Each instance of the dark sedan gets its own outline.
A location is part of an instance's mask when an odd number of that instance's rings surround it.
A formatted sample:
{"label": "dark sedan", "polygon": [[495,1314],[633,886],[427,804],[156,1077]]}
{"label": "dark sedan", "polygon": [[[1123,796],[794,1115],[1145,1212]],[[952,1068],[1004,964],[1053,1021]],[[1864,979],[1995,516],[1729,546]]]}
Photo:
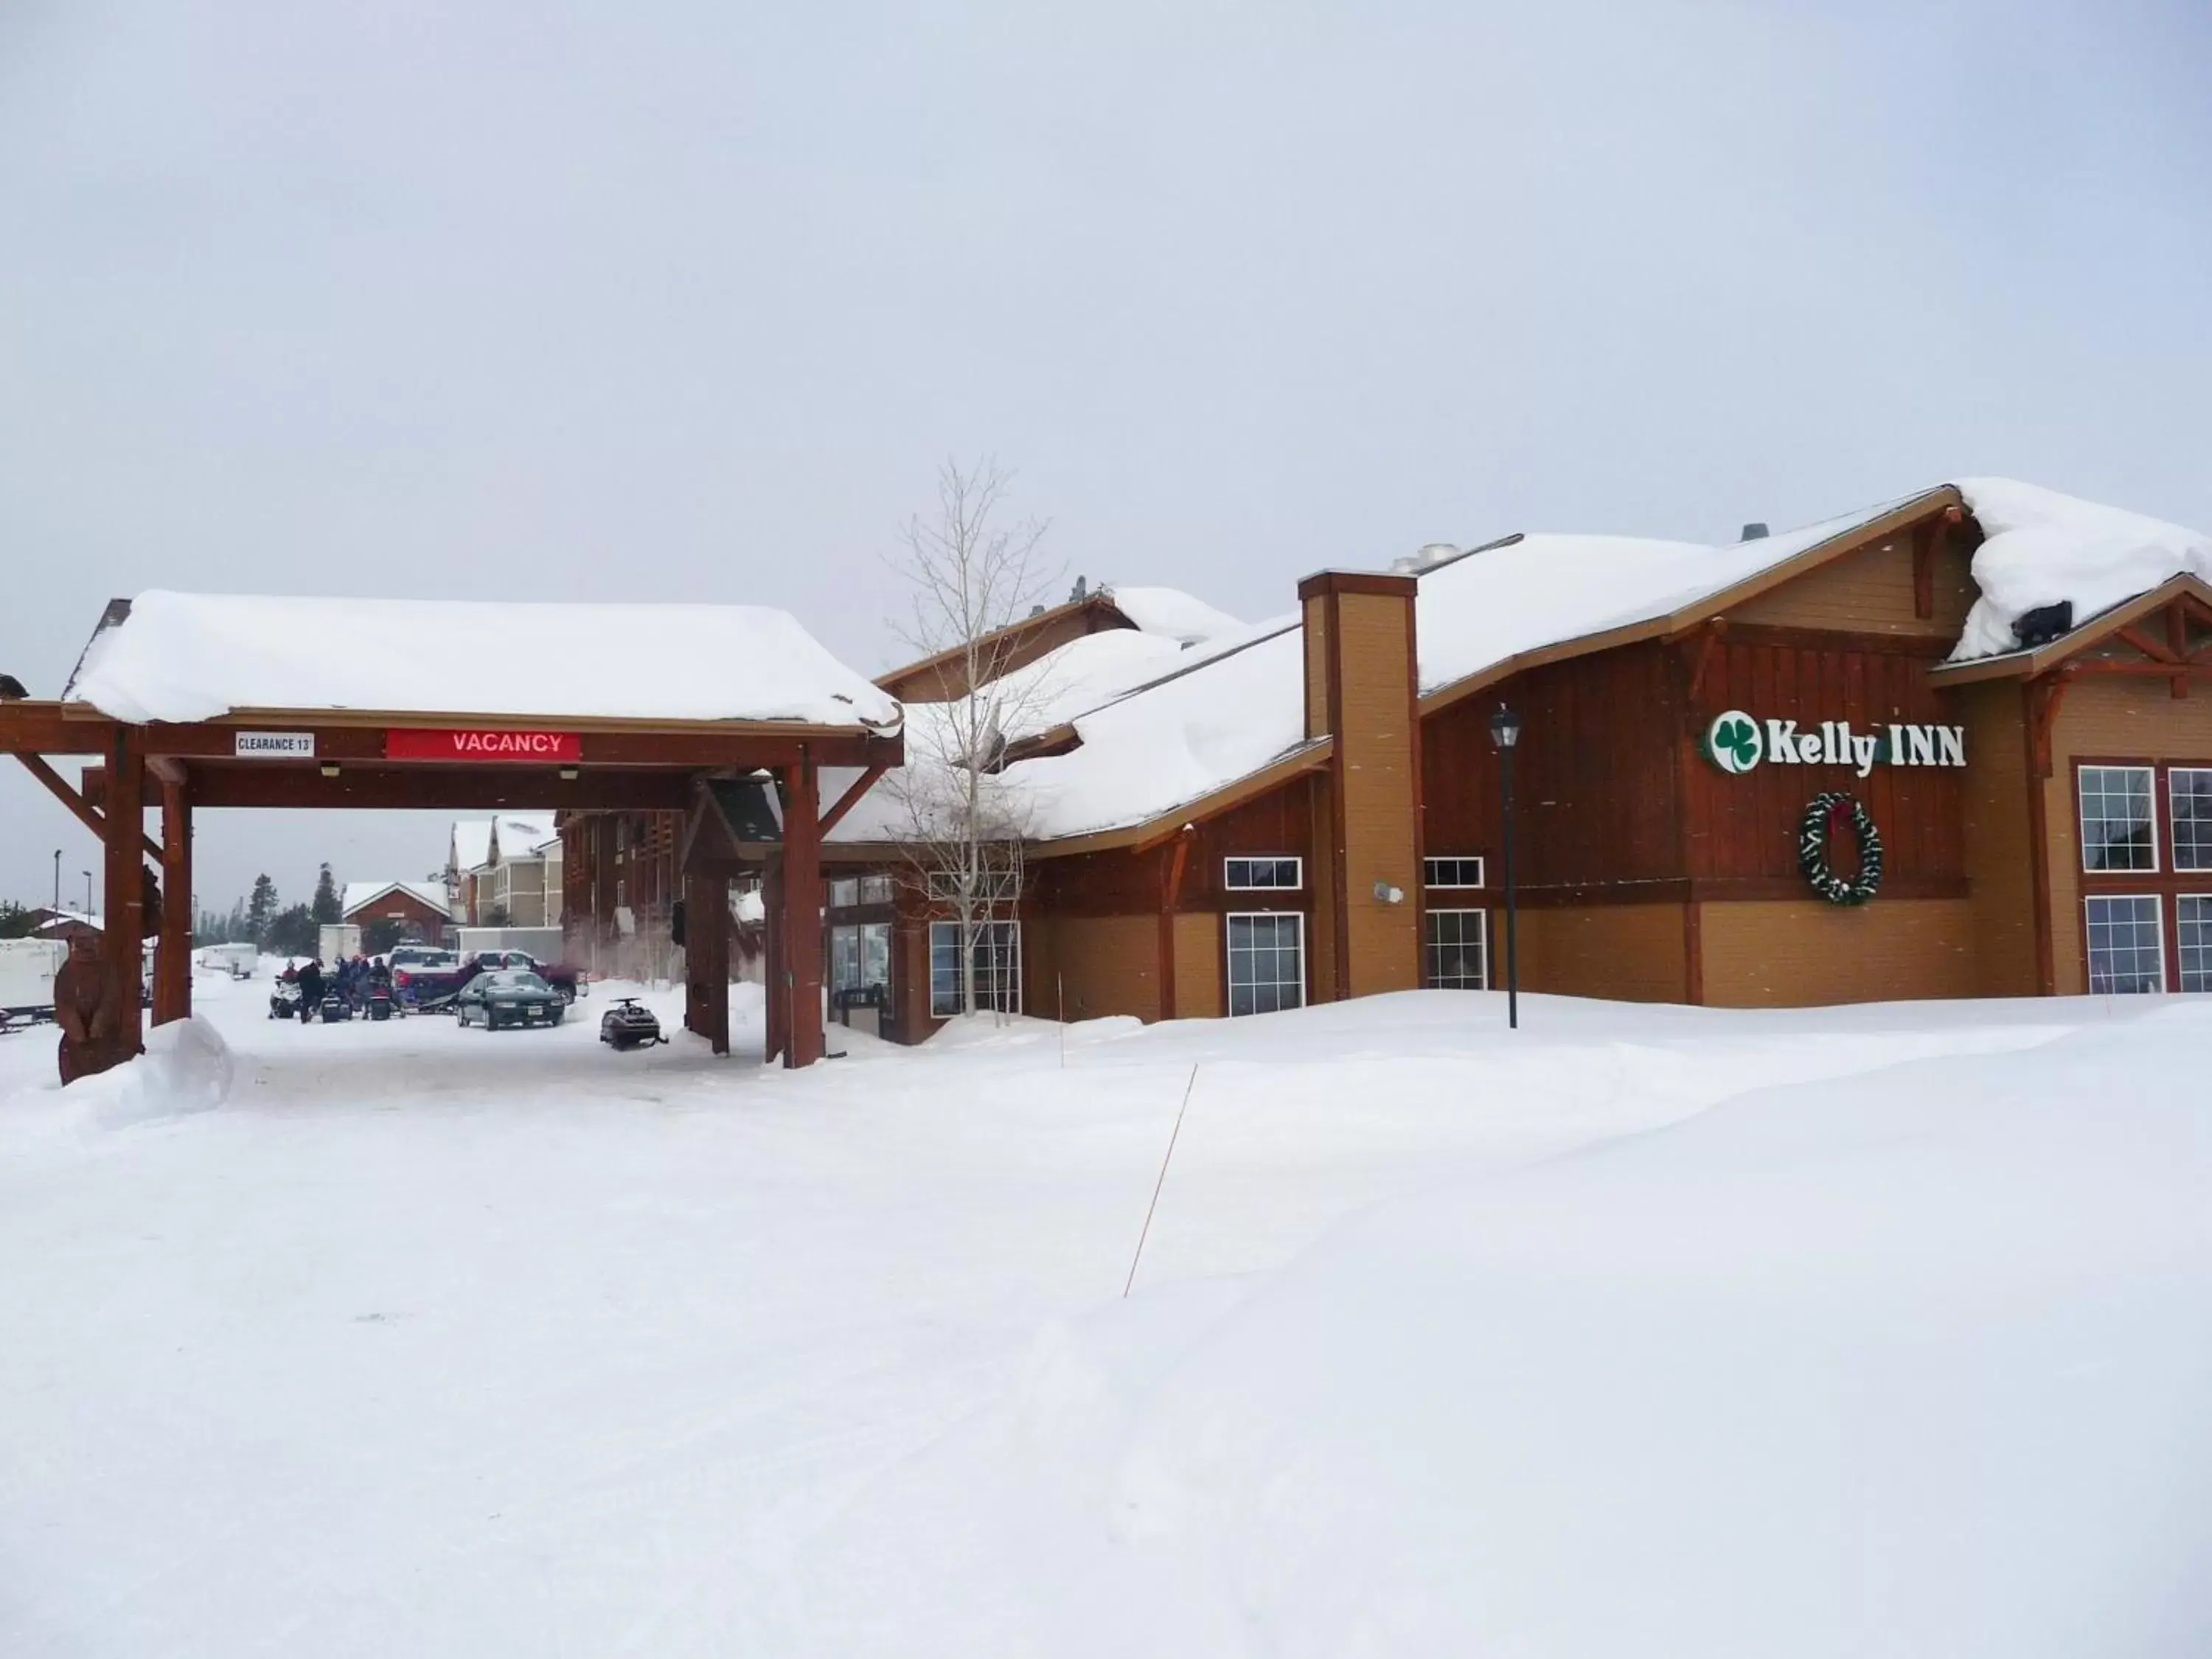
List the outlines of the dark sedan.
{"label": "dark sedan", "polygon": [[501,970],[477,975],[460,990],[454,1005],[459,1024],[482,1024],[489,1031],[503,1027],[553,1026],[560,1024],[567,1004],[559,992],[536,974],[517,970]]}

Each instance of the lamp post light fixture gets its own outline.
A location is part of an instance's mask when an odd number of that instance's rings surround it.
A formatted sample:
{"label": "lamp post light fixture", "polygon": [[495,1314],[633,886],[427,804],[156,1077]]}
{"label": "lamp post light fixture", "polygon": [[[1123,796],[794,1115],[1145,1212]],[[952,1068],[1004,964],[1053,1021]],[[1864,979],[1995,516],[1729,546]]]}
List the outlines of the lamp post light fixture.
{"label": "lamp post light fixture", "polygon": [[58,915],[61,896],[61,865],[64,849],[57,848],[54,854],[53,909]]}
{"label": "lamp post light fixture", "polygon": [[82,872],[86,883],[86,890],[87,897],[84,915],[88,924],[94,915],[93,873],[88,869]]}
{"label": "lamp post light fixture", "polygon": [[1517,1029],[1517,902],[1515,854],[1515,757],[1521,732],[1519,719],[1502,702],[1491,720],[1491,733],[1501,761],[1501,811],[1506,914],[1506,975],[1509,1004],[1509,1029]]}

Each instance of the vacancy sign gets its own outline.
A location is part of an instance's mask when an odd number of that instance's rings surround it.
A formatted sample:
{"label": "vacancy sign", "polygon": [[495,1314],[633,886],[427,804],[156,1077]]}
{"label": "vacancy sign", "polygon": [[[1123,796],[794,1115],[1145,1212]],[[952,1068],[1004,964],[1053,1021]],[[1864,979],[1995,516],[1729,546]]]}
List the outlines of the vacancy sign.
{"label": "vacancy sign", "polygon": [[580,735],[572,732],[471,729],[392,729],[386,733],[385,757],[391,760],[483,763],[564,763],[580,761]]}
{"label": "vacancy sign", "polygon": [[316,739],[313,732],[278,732],[238,731],[234,734],[234,757],[241,759],[274,759],[314,758],[316,752]]}

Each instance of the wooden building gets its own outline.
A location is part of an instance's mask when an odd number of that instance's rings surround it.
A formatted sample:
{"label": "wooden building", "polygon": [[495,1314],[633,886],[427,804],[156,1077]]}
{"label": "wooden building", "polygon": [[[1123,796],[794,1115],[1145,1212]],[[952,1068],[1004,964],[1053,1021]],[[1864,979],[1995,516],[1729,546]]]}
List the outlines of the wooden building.
{"label": "wooden building", "polygon": [[343,921],[362,928],[365,945],[374,955],[400,939],[435,944],[442,940],[453,923],[442,887],[426,881],[390,880],[349,882],[340,896]]}
{"label": "wooden building", "polygon": [[[2088,615],[2023,617],[2008,648],[1960,656],[1970,623],[1986,632],[1973,561],[1985,535],[1966,489],[1948,486],[1803,531],[1719,547],[1524,536],[1389,574],[1324,572],[1300,586],[1297,622],[1204,646],[1185,664],[1009,744],[1003,771],[1046,802],[1019,905],[976,940],[979,977],[996,1006],[1068,1018],[1233,1015],[1419,986],[1481,988],[1495,984],[1502,892],[1500,763],[1488,726],[1501,703],[1518,714],[1519,981],[1526,990],[1749,1007],[1925,997],[2212,989],[2212,545],[2197,539],[2169,580]],[[959,931],[866,804],[825,848],[829,975],[872,977],[887,1036],[918,1040],[957,1005]],[[1127,811],[1097,803],[1126,787]]]}

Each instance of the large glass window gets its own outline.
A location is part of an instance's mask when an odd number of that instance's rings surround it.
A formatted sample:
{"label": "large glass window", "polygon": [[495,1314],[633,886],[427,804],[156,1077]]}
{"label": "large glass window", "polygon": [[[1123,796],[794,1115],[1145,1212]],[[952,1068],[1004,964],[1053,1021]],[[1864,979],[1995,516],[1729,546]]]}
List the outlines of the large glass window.
{"label": "large glass window", "polygon": [[2185,895],[2178,897],[2176,921],[2180,991],[2195,993],[2212,992],[2212,895]]}
{"label": "large glass window", "polygon": [[1426,984],[1443,988],[1487,989],[1486,912],[1478,909],[1431,910],[1425,916]]}
{"label": "large glass window", "polygon": [[2079,772],[2080,810],[2083,869],[2093,872],[2152,872],[2159,867],[2153,812],[2153,771],[2149,767],[2083,766]]}
{"label": "large glass window", "polygon": [[2172,825],[2172,866],[2176,871],[2212,871],[2212,768],[2176,768],[2168,773],[2168,793]]}
{"label": "large glass window", "polygon": [[893,899],[892,879],[889,874],[880,873],[861,876],[859,882],[859,902],[862,904],[889,904]]}
{"label": "large glass window", "polygon": [[1302,860],[1296,857],[1234,857],[1224,860],[1224,887],[1229,890],[1297,890],[1302,888]]}
{"label": "large glass window", "polygon": [[[1013,1013],[1020,1012],[1020,933],[1018,921],[999,921],[977,924],[972,948],[977,1009]],[[961,925],[957,921],[934,921],[929,925],[932,1016],[946,1018],[962,1012]]]}
{"label": "large glass window", "polygon": [[842,908],[853,907],[859,902],[859,882],[857,878],[847,878],[831,880],[828,884],[829,892],[828,903],[830,908]]}
{"label": "large glass window", "polygon": [[888,984],[890,927],[886,922],[833,927],[830,931],[830,985],[832,991],[857,989]]}
{"label": "large glass window", "polygon": [[1304,997],[1303,946],[1304,917],[1297,913],[1232,914],[1226,918],[1230,1012],[1233,1017],[1303,1006]]}
{"label": "large glass window", "polygon": [[2093,994],[2157,993],[2166,988],[2159,899],[2154,896],[2091,896],[2085,901],[2090,990]]}

